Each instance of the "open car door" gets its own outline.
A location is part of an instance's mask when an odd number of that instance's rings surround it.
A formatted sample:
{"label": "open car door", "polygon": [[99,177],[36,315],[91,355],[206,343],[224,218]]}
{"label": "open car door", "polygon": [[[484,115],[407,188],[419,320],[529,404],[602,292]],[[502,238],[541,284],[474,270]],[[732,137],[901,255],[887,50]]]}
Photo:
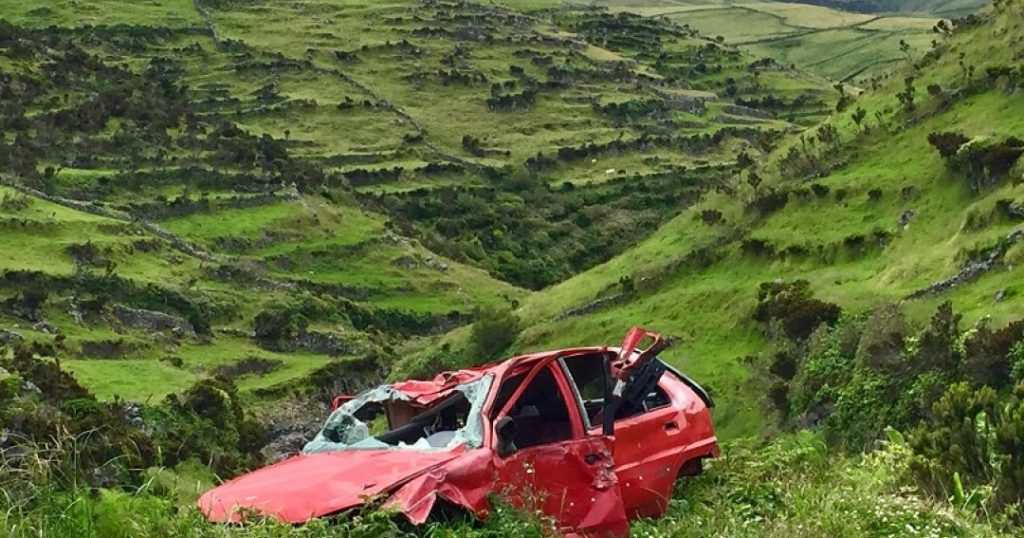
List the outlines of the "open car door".
{"label": "open car door", "polygon": [[605,409],[603,413],[603,433],[607,436],[614,435],[614,418],[621,407],[639,405],[642,400],[658,383],[665,371],[665,366],[659,361],[652,360],[671,344],[660,335],[639,327],[633,327],[627,334],[616,357],[610,362],[609,369],[613,383],[610,394],[606,394]]}

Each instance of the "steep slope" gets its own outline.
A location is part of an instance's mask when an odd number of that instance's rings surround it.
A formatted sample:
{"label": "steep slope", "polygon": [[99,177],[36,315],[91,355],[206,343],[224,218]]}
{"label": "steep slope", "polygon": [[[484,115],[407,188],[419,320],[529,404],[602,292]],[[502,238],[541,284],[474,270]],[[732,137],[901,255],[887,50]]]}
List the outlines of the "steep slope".
{"label": "steep slope", "polygon": [[829,109],[833,91],[819,78],[768,65],[675,24],[570,7],[539,17],[474,3],[161,1],[143,3],[0,3],[0,176],[3,182],[0,324],[44,355],[56,354],[102,397],[158,398],[211,374],[223,374],[264,395],[288,393],[307,374],[344,356],[388,355],[393,346],[470,322],[478,308],[518,305],[530,289],[549,285],[606,260],[646,236],[730,173],[739,152],[760,153],[789,131],[817,122]]}
{"label": "steep slope", "polygon": [[[762,326],[753,319],[759,285],[777,280],[807,279],[816,296],[857,314],[881,303],[898,301],[921,322],[947,299],[971,322],[987,316],[996,327],[1021,313],[1021,264],[1024,193],[1021,164],[995,173],[978,190],[971,186],[992,172],[981,168],[951,168],[929,142],[929,134],[952,131],[998,144],[1024,132],[1024,102],[1018,65],[1024,51],[1020,3],[1002,7],[991,23],[962,26],[910,72],[861,95],[845,110],[785,144],[755,166],[734,177],[727,187],[711,193],[658,230],[652,237],[614,259],[526,299],[517,313],[530,324],[519,344],[524,350],[586,341],[615,341],[624,325],[643,324],[681,337],[681,345],[671,356],[676,364],[710,385],[719,403],[715,422],[725,436],[753,434],[764,424],[766,387],[746,375],[753,357],[766,347]],[[968,270],[955,286],[928,288],[980,263],[987,271]],[[912,110],[905,104],[908,83],[914,96]],[[764,181],[753,189],[748,180],[754,173]],[[457,342],[464,335],[456,332],[448,341]],[[966,148],[965,159],[980,158]],[[1010,148],[1009,163],[1020,153]]]}

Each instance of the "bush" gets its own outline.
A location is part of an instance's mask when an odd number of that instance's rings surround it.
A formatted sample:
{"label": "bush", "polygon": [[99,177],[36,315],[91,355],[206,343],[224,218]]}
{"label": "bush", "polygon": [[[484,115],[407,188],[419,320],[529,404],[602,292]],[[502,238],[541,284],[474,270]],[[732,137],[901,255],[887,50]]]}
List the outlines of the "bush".
{"label": "bush", "polygon": [[856,356],[858,361],[865,366],[876,371],[902,377],[906,370],[907,362],[903,357],[904,341],[910,334],[910,328],[901,309],[897,305],[887,304],[876,309],[868,319],[864,327],[859,343]]}
{"label": "bush", "polygon": [[993,331],[983,324],[964,342],[964,357],[962,366],[964,376],[977,385],[986,385],[996,388],[1006,387],[1009,383],[1012,366],[1010,352],[1018,342],[1024,341],[1024,319],[1010,324],[1001,330]]}
{"label": "bush", "polygon": [[[955,153],[944,155],[951,170],[964,176],[972,189],[977,191],[986,186],[994,185],[1003,180],[1024,152],[1024,141],[1012,136],[1000,141],[987,137],[979,137],[958,145]],[[940,154],[950,149],[953,143],[959,139],[943,142],[944,148],[940,150]]]}
{"label": "bush", "polygon": [[758,303],[752,316],[755,320],[768,324],[770,331],[772,325],[777,324],[781,327],[786,337],[792,340],[806,339],[820,324],[834,325],[838,319],[841,311],[839,307],[813,298],[807,280],[799,280],[788,283],[779,281],[761,283],[758,294]]}
{"label": "bush", "polygon": [[521,321],[511,309],[485,308],[477,311],[477,320],[472,326],[469,350],[472,354],[471,360],[476,364],[499,360],[516,339],[522,330]]}
{"label": "bush", "polygon": [[949,158],[956,154],[959,149],[963,144],[967,143],[970,139],[959,132],[931,132],[927,138],[929,143],[937,149],[942,158]]}

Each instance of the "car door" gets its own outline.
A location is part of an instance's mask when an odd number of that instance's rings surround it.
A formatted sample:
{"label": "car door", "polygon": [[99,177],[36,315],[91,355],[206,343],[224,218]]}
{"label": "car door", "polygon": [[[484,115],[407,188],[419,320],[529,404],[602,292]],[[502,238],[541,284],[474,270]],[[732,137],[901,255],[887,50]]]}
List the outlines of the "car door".
{"label": "car door", "polygon": [[674,483],[685,456],[687,423],[686,416],[673,406],[669,396],[661,386],[657,384],[647,390],[632,407],[620,410],[615,421],[615,455],[617,463],[616,472],[619,478],[626,511],[631,517],[654,517],[662,515],[667,508]]}
{"label": "car door", "polygon": [[516,505],[530,509],[539,509],[556,520],[565,532],[578,532],[590,536],[625,536],[629,531],[612,456],[612,439],[599,434],[587,434],[574,396],[561,370],[550,361],[544,361],[527,374],[508,401],[499,403],[501,409],[494,413],[496,425],[508,416],[514,426],[514,448],[507,454],[496,453],[496,466],[499,482],[499,491]]}
{"label": "car door", "polygon": [[[640,329],[632,329],[628,335],[618,353],[584,353],[563,357],[561,362],[581,404],[591,432],[614,433],[614,458],[625,510],[630,517],[657,516],[664,513],[677,475],[685,457],[687,418],[673,403],[667,391],[661,386],[665,381],[665,365],[655,357],[666,345],[659,335]],[[616,384],[612,397],[600,411],[592,403],[602,394],[607,395],[612,381]],[[639,343],[645,340],[652,342],[646,349],[638,350]]]}

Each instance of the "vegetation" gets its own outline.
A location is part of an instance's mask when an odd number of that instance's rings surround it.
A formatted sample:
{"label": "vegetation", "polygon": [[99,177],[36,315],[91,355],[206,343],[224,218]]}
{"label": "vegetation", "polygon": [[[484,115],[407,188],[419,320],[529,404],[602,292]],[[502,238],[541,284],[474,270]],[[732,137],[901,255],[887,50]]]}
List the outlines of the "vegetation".
{"label": "vegetation", "polygon": [[[337,523],[292,529],[264,522],[242,529],[209,527],[190,505],[201,488],[285,453],[331,397],[409,373],[424,375],[534,349],[615,342],[629,325],[645,325],[676,336],[682,344],[664,358],[708,386],[716,399],[715,422],[728,454],[681,488],[666,519],[638,523],[636,533],[650,536],[1016,535],[1020,530],[1024,333],[1019,272],[1024,261],[1024,105],[1020,102],[1023,6],[1016,0],[929,27],[926,47],[886,17],[875,21],[805,6],[713,6],[708,12],[630,2],[646,16],[552,1],[440,3],[175,1],[30,4],[0,1],[0,222],[5,240],[0,247],[0,484],[3,529],[16,535],[403,535],[409,531],[384,512],[370,511]],[[691,14],[709,19],[740,9],[781,12],[803,30],[779,38],[855,83],[837,85],[794,69],[796,58],[766,59],[685,25]],[[857,80],[856,68],[821,56],[822,45],[853,26],[883,29],[856,37],[884,47],[886,75]],[[527,512],[504,510],[486,524],[453,523],[416,532],[455,536],[542,535],[548,523]]]}
{"label": "vegetation", "polygon": [[909,57],[919,57],[931,49],[935,36],[933,29],[940,20],[935,17],[954,17],[970,13],[981,7],[981,2],[956,0],[943,7],[941,2],[919,2],[917,6],[907,7],[915,2],[880,2],[875,0],[786,2],[776,1],[740,3],[700,0],[610,0],[601,2],[614,10],[623,10],[653,17],[665,17],[711,36],[719,36],[724,42],[756,56],[773,65],[775,69],[797,68],[832,79],[866,86],[875,78],[885,77],[892,68],[906,63]]}

